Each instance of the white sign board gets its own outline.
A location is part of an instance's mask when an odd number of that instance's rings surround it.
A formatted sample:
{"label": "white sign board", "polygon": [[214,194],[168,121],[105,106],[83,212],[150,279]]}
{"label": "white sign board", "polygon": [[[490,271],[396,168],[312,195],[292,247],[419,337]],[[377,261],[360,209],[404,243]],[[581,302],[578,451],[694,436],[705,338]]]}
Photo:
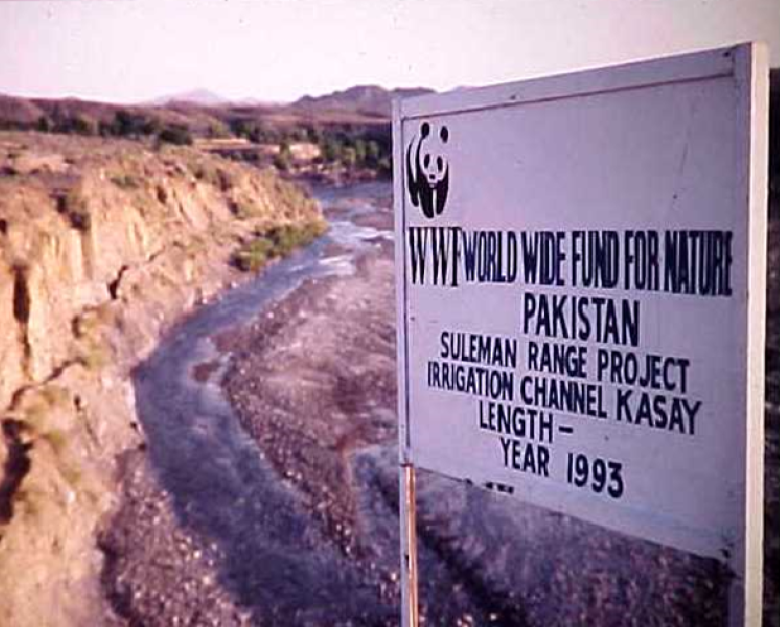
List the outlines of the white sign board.
{"label": "white sign board", "polygon": [[763,469],[763,335],[765,275],[766,61],[761,46],[742,46],[530,81],[403,100],[396,104],[394,123],[401,462],[505,492],[529,502],[683,550],[727,560],[742,575],[747,552],[760,553]]}

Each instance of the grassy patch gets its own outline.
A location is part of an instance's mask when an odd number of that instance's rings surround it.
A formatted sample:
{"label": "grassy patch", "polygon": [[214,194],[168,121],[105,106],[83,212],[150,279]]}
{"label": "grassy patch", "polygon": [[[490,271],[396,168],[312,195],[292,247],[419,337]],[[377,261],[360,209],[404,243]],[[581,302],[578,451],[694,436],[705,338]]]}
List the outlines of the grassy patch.
{"label": "grassy patch", "polygon": [[46,500],[46,496],[44,492],[39,489],[22,486],[16,492],[13,496],[14,505],[22,510],[24,515],[32,519],[40,519],[43,512],[43,505]]}
{"label": "grassy patch", "polygon": [[259,213],[254,205],[243,200],[234,200],[229,203],[231,212],[240,220],[244,220],[256,217]]}
{"label": "grassy patch", "polygon": [[90,230],[92,225],[92,217],[87,202],[78,189],[74,189],[66,195],[57,197],[57,211],[65,215],[73,228],[80,231],[85,232]]}
{"label": "grassy patch", "polygon": [[99,370],[110,363],[110,352],[103,336],[103,330],[114,322],[114,312],[109,306],[100,306],[83,312],[72,321],[72,334],[77,341],[76,348],[76,359],[85,368],[92,371]]}
{"label": "grassy patch", "polygon": [[242,271],[256,271],[260,269],[270,260],[286,256],[299,247],[309,243],[324,233],[327,227],[323,221],[307,222],[301,226],[295,225],[287,225],[275,227],[257,235],[255,239],[241,247],[234,255],[234,262]]}
{"label": "grassy patch", "polygon": [[193,174],[197,180],[211,185],[223,192],[227,192],[234,188],[237,184],[236,177],[232,172],[221,167],[216,167],[209,163],[197,162],[192,168]]}
{"label": "grassy patch", "polygon": [[218,178],[215,169],[212,168],[202,163],[197,163],[192,167],[193,174],[197,180],[216,186],[219,184]]}
{"label": "grassy patch", "polygon": [[139,181],[133,176],[129,174],[124,174],[122,175],[114,176],[110,179],[116,186],[122,189],[127,190],[137,189],[139,186]]}
{"label": "grassy patch", "polygon": [[235,176],[230,172],[221,168],[217,168],[216,173],[217,181],[220,191],[226,192],[232,189],[236,184]]}

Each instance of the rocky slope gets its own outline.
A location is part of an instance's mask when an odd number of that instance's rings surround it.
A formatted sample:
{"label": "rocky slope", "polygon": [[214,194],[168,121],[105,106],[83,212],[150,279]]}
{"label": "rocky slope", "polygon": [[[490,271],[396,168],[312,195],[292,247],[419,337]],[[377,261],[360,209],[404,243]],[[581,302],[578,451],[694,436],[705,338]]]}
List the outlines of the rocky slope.
{"label": "rocky slope", "polygon": [[98,582],[102,557],[95,544],[96,527],[115,502],[115,461],[119,452],[144,443],[135,415],[129,373],[176,316],[239,276],[229,263],[233,251],[257,232],[287,224],[302,226],[322,222],[317,207],[291,186],[269,173],[254,170],[191,150],[168,148],[159,151],[139,143],[49,136],[30,133],[1,133],[0,138],[0,439],[0,619],[2,625],[92,624],[100,598]]}
{"label": "rocky slope", "polygon": [[290,105],[293,110],[315,113],[320,112],[337,111],[355,113],[389,119],[392,113],[392,102],[393,98],[407,97],[433,93],[433,90],[425,88],[401,88],[389,90],[376,85],[357,85],[342,91],[337,91],[321,96],[304,96]]}

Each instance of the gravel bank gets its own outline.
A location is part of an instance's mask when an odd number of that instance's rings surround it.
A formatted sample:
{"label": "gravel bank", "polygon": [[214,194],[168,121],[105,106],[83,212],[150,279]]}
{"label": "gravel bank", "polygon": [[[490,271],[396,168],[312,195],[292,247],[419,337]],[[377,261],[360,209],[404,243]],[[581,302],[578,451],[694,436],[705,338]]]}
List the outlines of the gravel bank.
{"label": "gravel bank", "polygon": [[123,489],[122,504],[109,527],[100,536],[100,546],[106,556],[103,578],[104,589],[115,615],[106,617],[106,625],[142,625],[152,627],[183,625],[207,625],[237,627],[251,624],[251,613],[238,607],[232,595],[218,583],[219,573],[217,564],[224,559],[216,544],[181,527],[175,515],[170,495],[162,490],[143,452],[139,450],[126,454],[121,463]]}

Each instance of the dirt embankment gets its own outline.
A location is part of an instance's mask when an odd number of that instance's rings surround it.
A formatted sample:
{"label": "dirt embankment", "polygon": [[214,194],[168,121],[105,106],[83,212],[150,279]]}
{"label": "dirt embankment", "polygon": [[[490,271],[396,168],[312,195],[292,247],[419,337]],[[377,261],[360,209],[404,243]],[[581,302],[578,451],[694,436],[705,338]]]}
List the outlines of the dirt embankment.
{"label": "dirt embankment", "polygon": [[103,558],[94,541],[98,521],[115,502],[115,462],[118,452],[141,444],[128,372],[150,351],[163,330],[184,311],[239,277],[229,263],[233,251],[260,229],[322,221],[317,208],[290,185],[270,173],[257,171],[188,149],[152,149],[139,143],[49,136],[35,133],[2,133],[0,141],[0,357],[0,625],[92,624],[91,608],[100,606],[98,579]]}

